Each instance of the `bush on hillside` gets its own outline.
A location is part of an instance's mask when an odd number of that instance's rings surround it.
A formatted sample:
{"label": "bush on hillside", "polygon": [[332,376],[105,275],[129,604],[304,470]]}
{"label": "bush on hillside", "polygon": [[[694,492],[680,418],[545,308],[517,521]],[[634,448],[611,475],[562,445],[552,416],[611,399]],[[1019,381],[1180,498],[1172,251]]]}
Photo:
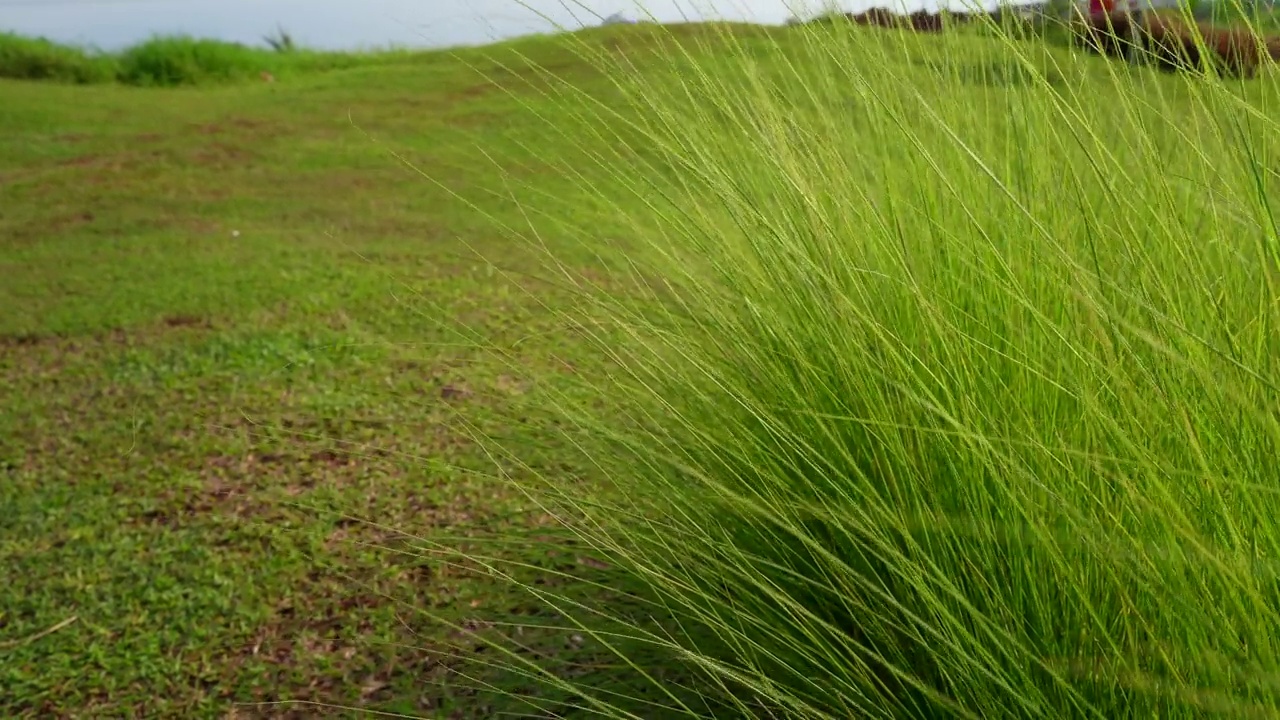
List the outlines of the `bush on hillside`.
{"label": "bush on hillside", "polygon": [[405,54],[388,51],[374,53],[356,52],[323,52],[300,49],[283,30],[280,38],[275,38],[274,49],[257,48],[235,43],[179,36],[154,38],[126,50],[120,55],[118,80],[123,83],[142,86],[171,86],[194,85],[256,78],[264,71],[276,75],[292,70],[313,72],[345,68],[373,62],[388,62],[395,58],[403,58]]}
{"label": "bush on hillside", "polygon": [[59,44],[43,38],[30,38],[11,33],[0,32],[0,77],[18,79],[54,81],[84,84],[112,81],[115,76],[115,64],[111,57],[81,48]]}
{"label": "bush on hillside", "polygon": [[119,57],[119,81],[129,84],[147,86],[169,86],[192,85],[213,80],[226,80],[253,76],[267,69],[265,56],[270,54],[240,44],[180,36],[168,37],[156,37],[128,49]]}

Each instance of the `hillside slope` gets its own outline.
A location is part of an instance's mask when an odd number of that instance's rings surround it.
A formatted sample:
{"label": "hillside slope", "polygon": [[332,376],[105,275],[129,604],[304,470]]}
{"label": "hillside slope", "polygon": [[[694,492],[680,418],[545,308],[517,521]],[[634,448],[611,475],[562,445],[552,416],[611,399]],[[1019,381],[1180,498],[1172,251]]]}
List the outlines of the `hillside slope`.
{"label": "hillside slope", "polygon": [[[520,415],[530,375],[554,379],[597,362],[590,349],[561,334],[551,307],[572,293],[549,279],[536,244],[514,241],[503,225],[536,236],[564,262],[607,283],[608,252],[564,224],[616,240],[634,228],[598,198],[611,192],[606,172],[591,193],[567,173],[611,149],[609,135],[555,134],[555,118],[590,104],[563,83],[609,105],[620,96],[600,60],[585,61],[582,48],[622,62],[672,93],[689,67],[732,78],[747,57],[763,75],[788,70],[826,43],[861,42],[867,59],[893,68],[882,82],[910,82],[922,94],[969,108],[963,129],[996,173],[1011,173],[1031,131],[1019,126],[1019,105],[1040,81],[1028,69],[1002,61],[995,40],[967,36],[923,43],[863,30],[820,35],[801,29],[635,26],[405,58],[398,62],[256,82],[177,89],[0,82],[0,427],[0,567],[0,714],[9,717],[227,717],[232,704],[297,700],[443,717],[492,717],[500,700],[450,672],[476,650],[446,619],[466,628],[501,620],[538,625],[537,605],[463,556],[495,552],[529,564],[527,582],[562,583],[564,573],[612,578],[609,568],[556,532],[526,496],[499,478],[474,433],[500,433]],[[1052,50],[1037,54],[1053,87],[1085,113],[1105,113],[1115,92],[1146,93],[1156,114],[1198,101],[1183,80]],[[573,632],[529,630],[550,662],[596,658]],[[854,154],[917,167],[911,147],[865,146],[853,135],[828,138]],[[796,115],[867,112],[851,82],[846,106],[814,105],[797,90]],[[574,473],[569,454],[530,445],[529,462],[547,472]],[[1275,85],[1262,80],[1238,92],[1274,119]],[[885,179],[869,172],[831,182],[863,183],[872,202],[887,192]],[[312,716],[315,707],[243,708],[244,716]],[[1182,137],[1166,135],[1169,175],[1185,165]],[[1122,163],[1138,158],[1118,120],[1114,149]],[[920,126],[920,144],[943,148],[946,136]],[[1031,208],[1061,203],[1061,198],[1028,196]],[[846,80],[828,73],[813,81],[833,88]],[[1085,173],[1085,152],[1062,158]],[[637,143],[634,160],[659,159]],[[416,536],[413,553],[393,529]]]}

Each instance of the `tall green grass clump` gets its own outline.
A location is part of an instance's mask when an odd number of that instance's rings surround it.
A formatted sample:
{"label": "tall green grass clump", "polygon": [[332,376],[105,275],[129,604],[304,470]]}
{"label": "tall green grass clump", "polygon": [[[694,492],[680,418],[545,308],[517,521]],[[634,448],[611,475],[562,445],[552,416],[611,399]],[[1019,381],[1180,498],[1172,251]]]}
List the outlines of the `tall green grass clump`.
{"label": "tall green grass clump", "polygon": [[[698,687],[745,715],[785,717],[1273,717],[1280,709],[1280,418],[1280,241],[1275,220],[1277,160],[1274,76],[1246,84],[1163,74],[1031,43],[956,34],[925,37],[838,24],[769,30],[716,26],[628,29],[625,42],[598,43],[581,34],[577,50],[615,80],[610,94],[588,96],[565,84],[527,106],[581,152],[560,167],[602,206],[595,220],[550,213],[617,268],[606,288],[559,266],[583,290],[581,305],[564,314],[603,362],[550,404],[595,480],[588,488],[552,477],[540,488],[573,528],[650,587],[654,613],[674,618],[664,631],[634,626],[634,635],[673,653],[702,679]],[[667,698],[641,716],[709,714],[709,706]],[[578,687],[597,713],[626,715],[614,698]],[[625,253],[595,230],[625,225]]]}
{"label": "tall green grass clump", "polygon": [[268,51],[228,42],[182,36],[159,36],[130,47],[119,56],[119,80],[127,84],[149,86],[169,86],[192,85],[254,76],[268,69],[272,53]]}
{"label": "tall green grass clump", "polygon": [[401,62],[413,56],[409,52],[393,50],[350,52],[330,52],[299,48],[289,34],[279,29],[278,35],[266,38],[271,48],[261,48],[228,42],[179,36],[156,37],[129,48],[120,54],[118,80],[126,84],[146,86],[169,86],[196,85],[256,78],[263,72],[279,75],[291,73],[315,72],[374,64]]}
{"label": "tall green grass clump", "polygon": [[29,38],[14,33],[0,32],[0,77],[25,80],[39,80],[83,84],[109,82],[115,78],[115,60],[107,55],[82,48],[59,44],[44,38]]}

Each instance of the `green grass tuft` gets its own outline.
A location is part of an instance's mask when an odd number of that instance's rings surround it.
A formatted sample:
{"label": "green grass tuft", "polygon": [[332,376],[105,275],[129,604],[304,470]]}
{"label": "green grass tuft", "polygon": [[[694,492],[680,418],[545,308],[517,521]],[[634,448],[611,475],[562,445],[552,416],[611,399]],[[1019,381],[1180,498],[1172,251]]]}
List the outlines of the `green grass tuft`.
{"label": "green grass tuft", "polygon": [[56,43],[43,38],[30,38],[7,32],[0,32],[0,77],[20,79],[64,82],[82,84],[109,82],[116,77],[116,69],[114,59],[104,54],[76,47]]}
{"label": "green grass tuft", "polygon": [[129,48],[120,55],[119,80],[128,84],[146,86],[178,86],[241,79],[267,71],[266,63],[272,57],[269,52],[234,43],[184,37],[157,37]]}
{"label": "green grass tuft", "polygon": [[[679,632],[630,626],[704,674],[704,691],[748,714],[795,717],[1140,717],[1269,716],[1280,710],[1280,616],[1275,561],[1280,554],[1280,492],[1272,465],[1280,446],[1276,232],[1277,78],[1245,84],[1155,73],[1006,37],[920,36],[839,26],[810,26],[763,34],[711,29],[693,48],[656,29],[654,61],[640,69],[584,44],[579,51],[608,70],[623,98],[596,104],[564,86],[561,109],[542,113],[548,134],[591,139],[606,151],[562,169],[627,223],[626,264],[606,287],[580,279],[585,302],[563,315],[612,366],[556,404],[597,484],[566,488],[552,475],[542,488],[572,526],[646,583]],[[607,240],[583,224],[575,235],[605,255]],[[666,708],[675,715],[704,715],[672,697]],[[609,715],[628,716],[595,693]]]}

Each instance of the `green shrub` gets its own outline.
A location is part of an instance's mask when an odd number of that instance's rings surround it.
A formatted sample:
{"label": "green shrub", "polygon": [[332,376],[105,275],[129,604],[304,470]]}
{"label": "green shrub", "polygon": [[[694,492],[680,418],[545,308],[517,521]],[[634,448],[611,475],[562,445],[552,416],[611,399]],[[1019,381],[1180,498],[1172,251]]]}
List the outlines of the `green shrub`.
{"label": "green shrub", "polygon": [[43,38],[30,38],[11,33],[0,32],[0,77],[31,80],[42,80],[86,84],[112,81],[115,76],[114,60],[108,56],[77,47],[59,44]]}
{"label": "green shrub", "polygon": [[169,86],[192,85],[213,81],[224,81],[255,76],[268,68],[272,53],[235,43],[179,36],[169,37],[155,37],[125,50],[119,57],[119,81],[129,84],[148,86]]}

